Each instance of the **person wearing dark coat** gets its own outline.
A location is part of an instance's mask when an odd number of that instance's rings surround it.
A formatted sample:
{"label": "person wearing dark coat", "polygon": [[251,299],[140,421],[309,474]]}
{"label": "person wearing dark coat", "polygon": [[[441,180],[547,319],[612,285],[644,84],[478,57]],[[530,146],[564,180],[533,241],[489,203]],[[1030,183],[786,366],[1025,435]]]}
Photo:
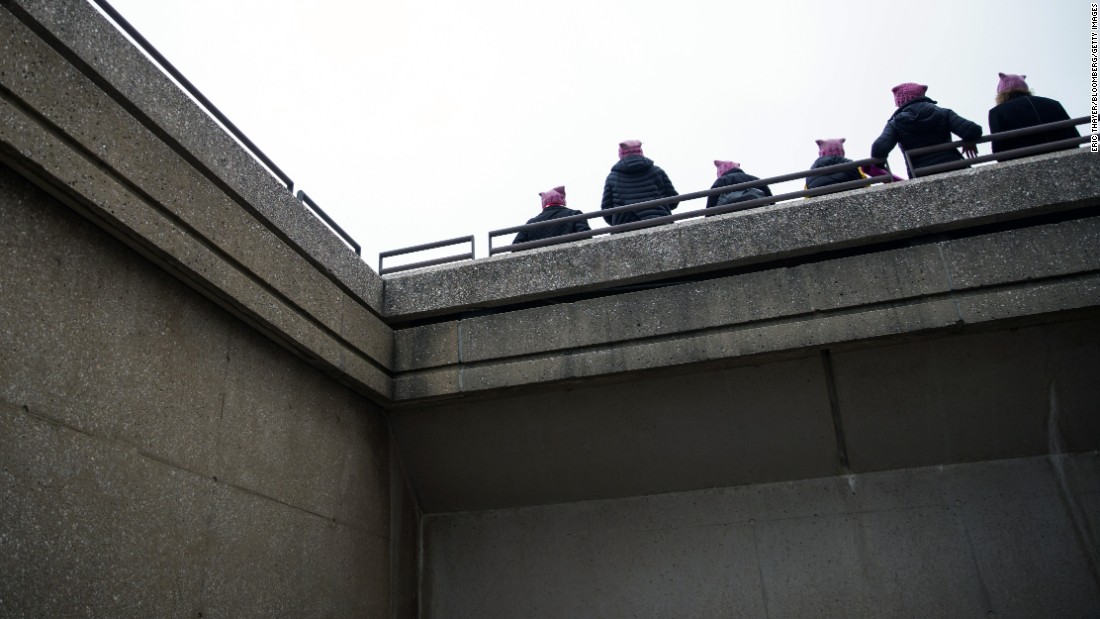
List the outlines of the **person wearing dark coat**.
{"label": "person wearing dark coat", "polygon": [[[882,133],[872,144],[871,156],[875,158],[886,158],[895,145],[900,144],[903,151],[950,142],[952,133],[965,141],[977,140],[982,134],[981,126],[960,116],[951,110],[939,107],[935,101],[925,96],[927,86],[914,83],[904,83],[892,88],[897,109],[888,121]],[[963,160],[963,156],[955,149],[947,149],[910,158],[909,178],[914,178],[914,169],[944,163]],[[963,149],[967,157],[974,157],[977,153],[976,146],[967,144]]]}
{"label": "person wearing dark coat", "polygon": [[[539,193],[543,210],[539,215],[528,220],[526,224],[531,224],[558,219],[574,215],[582,215],[581,211],[565,208],[566,203],[564,186],[559,186],[548,191]],[[552,224],[529,230],[520,231],[514,239],[513,244],[521,243],[549,238],[579,232],[590,231],[590,226],[584,219],[576,221]]]}
{"label": "person wearing dark coat", "polygon": [[[732,190],[728,192],[710,195],[707,199],[706,208],[711,208],[766,197],[773,196],[767,184],[755,187]],[[744,172],[739,163],[731,161],[714,160],[718,177],[712,185],[712,189],[730,186],[748,182],[760,180],[759,178]]]}
{"label": "person wearing dark coat", "polygon": [[[1025,81],[1025,75],[999,73],[1000,78],[997,89],[996,106],[989,110],[988,119],[991,134],[1069,119],[1070,117],[1058,101],[1033,95]],[[1072,138],[1081,136],[1076,127],[1066,127],[1024,136],[992,141],[992,151],[995,153]],[[1064,148],[1070,149],[1078,146],[1073,145]]]}
{"label": "person wearing dark coat", "polygon": [[[650,159],[643,155],[640,140],[627,140],[619,144],[619,160],[612,168],[605,182],[601,206],[604,210],[631,204],[670,197],[678,195],[665,172]],[[667,216],[678,206],[678,201],[666,205],[650,207],[637,211],[616,213],[603,217],[612,226],[638,221]]]}
{"label": "person wearing dark coat", "polygon": [[[843,145],[845,138],[824,140],[820,139],[815,141],[819,148],[819,156],[810,167],[814,169],[851,162],[853,161],[845,157],[845,153]],[[813,189],[835,184],[862,179],[859,169],[854,168],[850,170],[835,172],[829,174],[814,176],[807,176],[806,181],[806,189]]]}

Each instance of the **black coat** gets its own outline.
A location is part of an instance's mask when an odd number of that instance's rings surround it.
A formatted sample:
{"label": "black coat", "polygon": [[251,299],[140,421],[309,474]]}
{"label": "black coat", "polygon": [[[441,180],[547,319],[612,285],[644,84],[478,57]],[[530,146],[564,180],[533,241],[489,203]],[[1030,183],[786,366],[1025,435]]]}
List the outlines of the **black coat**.
{"label": "black coat", "polygon": [[[520,231],[514,239],[513,244],[544,239],[578,232],[589,231],[591,226],[584,220],[560,223],[541,227],[535,229]],[[569,216],[584,214],[580,211],[569,209],[562,206],[548,206],[536,217],[530,219],[525,223],[530,224],[557,219]]]}
{"label": "black coat", "polygon": [[[712,185],[712,189],[722,187],[734,185],[747,182],[759,180],[758,177],[748,174],[738,168],[733,168],[721,176],[716,179]],[[706,208],[712,208],[718,205],[721,198],[727,194],[722,194],[710,195],[707,199]],[[772,196],[770,189],[767,185],[755,187],[761,190],[765,196]]]}
{"label": "black coat", "polygon": [[[850,170],[835,172],[828,174],[817,176],[808,176],[806,179],[806,189],[812,189],[850,181],[859,180],[861,176],[858,169],[854,168]],[[851,163],[853,160],[837,155],[820,156],[812,165],[810,169],[813,169],[846,163]]]}
{"label": "black coat", "polygon": [[[990,134],[1033,126],[1047,123],[1071,119],[1058,101],[1048,98],[1016,93],[1005,102],[990,109],[988,118]],[[992,141],[992,149],[994,153],[1081,136],[1076,127],[1068,127],[1020,137]]]}
{"label": "black coat", "polygon": [[[871,157],[886,158],[895,145],[900,144],[903,151],[950,142],[952,133],[966,141],[977,140],[982,134],[981,126],[958,115],[949,109],[938,107],[935,102],[927,97],[920,97],[907,103],[894,112],[881,134],[872,144]],[[962,160],[962,156],[956,148],[911,157],[911,165],[916,168]],[[909,169],[909,177],[913,178],[913,170]]]}
{"label": "black coat", "polygon": [[[606,180],[600,209],[606,209],[678,195],[665,172],[649,159],[641,155],[628,155],[613,166]],[[617,213],[604,217],[608,224],[615,225],[670,215],[679,203],[672,203],[667,205],[652,207],[633,212]]]}

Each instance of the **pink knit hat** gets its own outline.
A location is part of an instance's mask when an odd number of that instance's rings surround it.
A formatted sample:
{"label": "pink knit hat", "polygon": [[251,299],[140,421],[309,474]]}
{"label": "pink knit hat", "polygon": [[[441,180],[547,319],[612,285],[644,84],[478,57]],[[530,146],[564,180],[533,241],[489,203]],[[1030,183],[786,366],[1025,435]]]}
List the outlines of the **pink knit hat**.
{"label": "pink knit hat", "polygon": [[1013,74],[999,73],[999,82],[996,90],[998,94],[1014,90],[1022,90],[1027,91],[1029,88],[1025,81],[1027,75],[1017,75]]}
{"label": "pink knit hat", "polygon": [[820,139],[816,140],[816,143],[819,147],[819,156],[838,156],[842,157],[846,154],[843,145],[845,138],[840,138],[838,139]]}
{"label": "pink knit hat", "polygon": [[731,161],[714,160],[713,162],[717,169],[717,176],[720,177],[732,169],[739,169],[742,167],[739,163]]}
{"label": "pink knit hat", "polygon": [[560,206],[565,206],[566,202],[565,197],[565,186],[559,186],[544,192],[540,192],[542,208],[546,208],[557,205]]}
{"label": "pink knit hat", "polygon": [[917,98],[925,96],[928,86],[915,83],[903,83],[896,86],[892,89],[896,106],[900,107]]}
{"label": "pink knit hat", "polygon": [[639,155],[643,154],[641,148],[642,142],[638,140],[627,140],[619,143],[619,158],[621,159],[627,156],[635,154]]}

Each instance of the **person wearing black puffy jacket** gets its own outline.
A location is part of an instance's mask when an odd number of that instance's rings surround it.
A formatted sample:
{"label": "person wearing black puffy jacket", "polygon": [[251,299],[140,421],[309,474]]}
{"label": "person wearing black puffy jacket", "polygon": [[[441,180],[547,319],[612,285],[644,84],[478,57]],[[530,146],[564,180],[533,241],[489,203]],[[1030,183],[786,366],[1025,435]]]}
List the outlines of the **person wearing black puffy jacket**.
{"label": "person wearing black puffy jacket", "polygon": [[[937,106],[937,102],[925,96],[927,86],[914,83],[904,83],[892,88],[897,109],[887,123],[882,133],[872,144],[871,156],[875,158],[886,158],[895,145],[900,144],[903,151],[950,142],[952,133],[965,141],[974,141],[983,135],[981,126],[960,116],[951,110]],[[944,163],[963,160],[963,156],[955,149],[947,149],[910,158],[912,167],[908,170],[910,178],[914,178],[914,169]],[[977,156],[976,146],[968,145],[963,148],[967,157]]]}
{"label": "person wearing black puffy jacket", "polygon": [[[604,210],[626,205],[669,197],[678,195],[665,172],[652,161],[643,155],[640,140],[628,140],[619,144],[619,160],[612,168],[605,182],[601,206]],[[671,215],[672,210],[677,209],[678,203],[674,202],[666,205],[650,207],[637,211],[617,213],[603,216],[605,220],[612,226]]]}
{"label": "person wearing black puffy jacket", "polygon": [[[558,219],[574,215],[582,215],[581,211],[565,208],[566,203],[564,186],[559,186],[545,192],[539,193],[543,210],[539,215],[528,220],[526,224],[531,224]],[[571,222],[552,224],[529,230],[520,231],[514,239],[513,244],[521,243],[549,238],[577,232],[590,231],[587,221],[579,220]]]}

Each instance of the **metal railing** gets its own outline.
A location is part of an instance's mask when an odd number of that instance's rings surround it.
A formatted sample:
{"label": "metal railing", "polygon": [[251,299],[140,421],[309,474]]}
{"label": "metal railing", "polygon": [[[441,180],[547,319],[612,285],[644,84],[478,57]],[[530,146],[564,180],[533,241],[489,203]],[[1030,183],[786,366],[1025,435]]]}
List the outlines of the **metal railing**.
{"label": "metal railing", "polygon": [[[294,182],[280,168],[177,69],[106,0],[90,0],[105,14],[147,54],[152,58],[159,68],[172,78],[211,116],[233,135],[240,144],[275,176],[285,184],[289,192],[294,193]],[[310,211],[324,222],[361,256],[361,248],[350,235],[346,232],[312,200],[301,191],[297,191],[297,198],[307,206]]]}
{"label": "metal railing", "polygon": [[[488,236],[489,255],[560,244],[606,234],[613,234],[656,226],[690,218],[705,217],[756,208],[791,199],[815,197],[893,181],[886,159],[868,158],[860,160],[751,181],[607,209],[491,231]],[[493,238],[548,226],[587,220],[695,199],[810,177],[857,169],[870,165],[881,166],[886,174],[866,177],[861,179],[755,199],[606,227],[515,244],[492,247]],[[379,274],[386,274],[475,258],[473,235],[379,253]],[[384,258],[420,252],[465,242],[470,242],[470,252],[392,267],[383,267]]]}
{"label": "metal railing", "polygon": [[813,189],[808,189],[691,211],[564,235],[496,247],[492,246],[493,238],[549,226],[604,217],[611,214],[628,212],[722,194],[732,191],[754,188],[812,176],[821,176],[838,172],[853,170],[869,165],[880,165],[888,172],[886,159],[869,158],[862,160],[839,164],[710,189],[603,210],[501,229],[489,232],[489,255],[506,252],[530,249],[590,238],[598,235],[618,233],[660,225],[690,218],[703,217],[756,208],[795,198],[812,197],[860,188],[876,183],[893,181],[889,174],[833,184]]}
{"label": "metal railing", "polygon": [[957,161],[914,168],[912,164],[911,157],[977,144],[1025,136],[1089,123],[1091,118],[1086,116],[992,134],[984,135],[971,142],[962,140],[918,148],[903,152],[906,164],[913,178],[966,168],[976,164],[993,161],[1002,161],[1060,150],[1086,143],[1091,139],[1088,135],[1019,148]]}
{"label": "metal railing", "polygon": [[[472,235],[431,243],[382,252],[379,255],[378,271],[380,275],[452,262],[474,258],[475,248],[475,239]],[[467,242],[471,245],[469,252],[387,268],[382,265],[386,258],[416,253]]]}

